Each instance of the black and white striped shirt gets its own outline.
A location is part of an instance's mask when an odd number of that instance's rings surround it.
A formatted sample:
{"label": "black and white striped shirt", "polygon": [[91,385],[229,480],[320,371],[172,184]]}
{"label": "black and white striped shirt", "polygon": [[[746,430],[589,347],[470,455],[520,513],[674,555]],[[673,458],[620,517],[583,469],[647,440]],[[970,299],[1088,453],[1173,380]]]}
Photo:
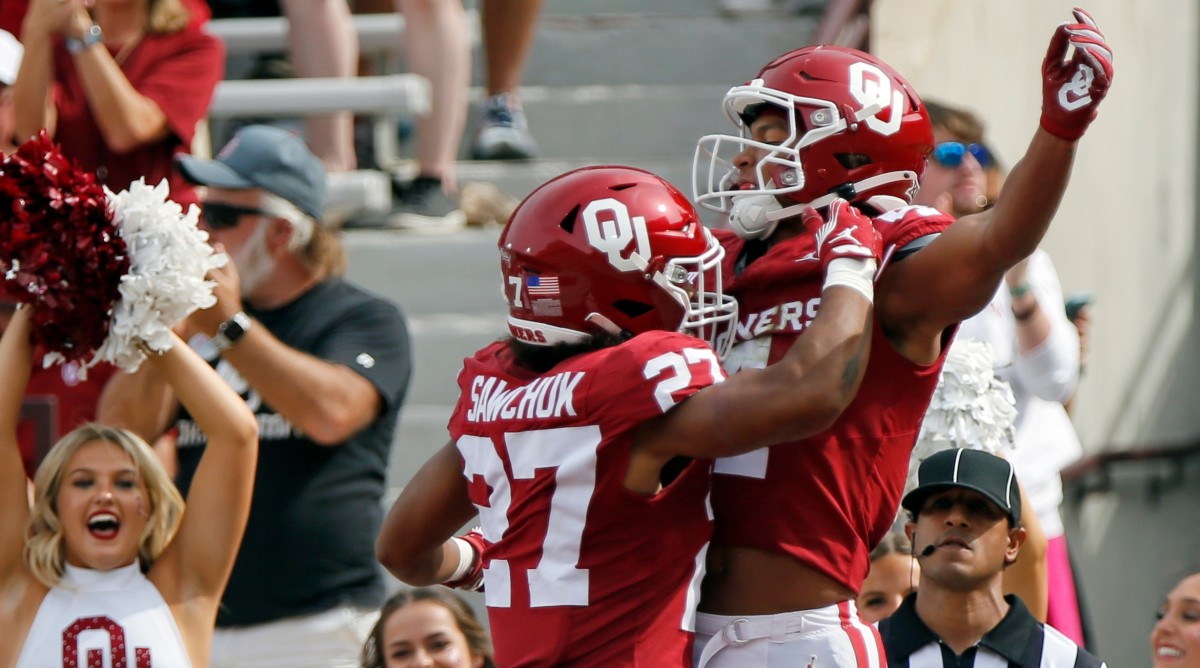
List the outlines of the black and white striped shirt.
{"label": "black and white striped shirt", "polygon": [[917,615],[915,609],[916,594],[910,594],[894,614],[879,624],[890,668],[1107,668],[1101,660],[1080,648],[1060,632],[1037,621],[1019,598],[1011,595],[1004,597],[1011,607],[1001,622],[961,655],[957,655],[930,630]]}

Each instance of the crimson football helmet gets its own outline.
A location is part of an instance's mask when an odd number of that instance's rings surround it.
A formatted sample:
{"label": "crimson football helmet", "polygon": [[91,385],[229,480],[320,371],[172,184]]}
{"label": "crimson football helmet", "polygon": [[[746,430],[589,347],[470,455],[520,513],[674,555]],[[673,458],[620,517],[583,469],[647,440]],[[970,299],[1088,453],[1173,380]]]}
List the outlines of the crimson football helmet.
{"label": "crimson football helmet", "polygon": [[700,337],[722,353],[731,340],[730,329],[736,318],[736,301],[722,293],[721,264],[724,253],[684,194],[661,177],[633,167],[597,166],[568,171],[537,188],[514,211],[499,240],[505,299],[509,305],[509,330],[517,340],[536,345],[581,342],[600,332],[627,337],[652,330],[681,331]]}
{"label": "crimson football helmet", "polygon": [[[709,134],[699,140],[693,163],[693,188],[697,204],[730,215],[730,226],[744,238],[768,237],[780,219],[800,213],[806,205],[821,208],[839,196],[855,204],[870,204],[881,213],[911,202],[933,146],[932,128],[925,108],[914,89],[890,66],[867,53],[837,46],[822,45],[801,48],[782,55],[764,67],[753,81],[730,89],[723,100],[725,113],[740,130],[740,136]],[[764,107],[770,104],[783,110],[790,125],[790,137],[777,145],[754,141],[749,135],[750,125]],[[740,176],[734,158],[747,150],[756,150],[763,155],[753,172],[756,184]]]}

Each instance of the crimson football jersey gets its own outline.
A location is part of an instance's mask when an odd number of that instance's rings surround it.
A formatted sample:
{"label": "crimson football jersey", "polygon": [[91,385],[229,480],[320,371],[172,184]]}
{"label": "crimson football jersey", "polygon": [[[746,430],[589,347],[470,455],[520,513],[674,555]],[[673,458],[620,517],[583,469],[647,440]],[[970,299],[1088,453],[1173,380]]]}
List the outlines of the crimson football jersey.
{"label": "crimson football jersey", "polygon": [[709,500],[712,460],[691,459],[655,496],[632,493],[624,485],[636,428],[703,388],[726,378],[715,352],[703,342],[686,335],[658,331],[641,334],[620,345],[572,357],[542,375],[516,365],[505,342],[493,343],[466,360],[459,378],[461,395],[449,425],[488,546],[483,554],[485,593],[497,664],[508,667],[559,666],[691,666],[693,615],[713,520]]}
{"label": "crimson football jersey", "polygon": [[[712,501],[716,518],[714,543],[748,547],[789,555],[856,592],[868,572],[870,549],[882,539],[894,520],[907,474],[910,454],[944,362],[946,345],[939,359],[929,366],[916,365],[897,353],[874,320],[870,358],[857,396],[830,429],[797,442],[783,444],[716,461]],[[730,374],[741,368],[759,368],[779,360],[816,316],[824,280],[812,235],[804,234],[780,242],[747,266],[725,288],[740,302],[735,346],[724,363]],[[903,207],[873,220],[884,240],[883,268],[899,248],[922,236],[941,232],[953,219],[927,207]],[[745,243],[731,234],[718,235],[726,251],[726,263],[736,263]],[[725,275],[735,275],[731,265]]]}

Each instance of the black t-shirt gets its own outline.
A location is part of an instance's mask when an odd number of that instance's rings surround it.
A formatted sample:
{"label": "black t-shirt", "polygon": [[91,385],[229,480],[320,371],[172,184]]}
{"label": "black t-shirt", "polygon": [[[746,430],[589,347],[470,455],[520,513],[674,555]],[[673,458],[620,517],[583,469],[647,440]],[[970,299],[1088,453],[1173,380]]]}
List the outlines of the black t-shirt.
{"label": "black t-shirt", "polygon": [[[337,447],[315,444],[259,398],[228,361],[215,360],[217,371],[246,399],[259,421],[260,449],[253,499],[247,528],[218,616],[218,626],[241,626],[323,611],[344,604],[376,608],[385,594],[382,574],[375,558],[374,544],[382,521],[381,501],[393,435],[411,373],[411,355],[406,323],[398,307],[339,279],[328,279],[284,307],[268,311],[246,310],[256,321],[289,347],[354,370],[374,384],[384,404],[378,419]],[[207,439],[184,410],[179,420],[179,488],[186,496]]]}

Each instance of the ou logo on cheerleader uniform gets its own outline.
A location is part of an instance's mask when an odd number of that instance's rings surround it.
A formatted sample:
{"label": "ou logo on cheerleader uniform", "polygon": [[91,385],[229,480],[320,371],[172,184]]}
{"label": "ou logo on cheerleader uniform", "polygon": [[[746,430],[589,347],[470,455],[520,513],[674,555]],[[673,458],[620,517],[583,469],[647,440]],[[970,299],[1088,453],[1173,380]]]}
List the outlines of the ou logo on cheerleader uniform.
{"label": "ou logo on cheerleader uniform", "polygon": [[[128,657],[128,648],[126,647],[124,630],[119,623],[105,615],[78,619],[63,631],[62,668],[104,668],[103,651],[98,648],[87,649],[83,664],[79,660],[79,637],[87,631],[99,631],[107,634],[111,668],[129,668]],[[150,648],[139,647],[134,649],[134,668],[152,668]]]}

